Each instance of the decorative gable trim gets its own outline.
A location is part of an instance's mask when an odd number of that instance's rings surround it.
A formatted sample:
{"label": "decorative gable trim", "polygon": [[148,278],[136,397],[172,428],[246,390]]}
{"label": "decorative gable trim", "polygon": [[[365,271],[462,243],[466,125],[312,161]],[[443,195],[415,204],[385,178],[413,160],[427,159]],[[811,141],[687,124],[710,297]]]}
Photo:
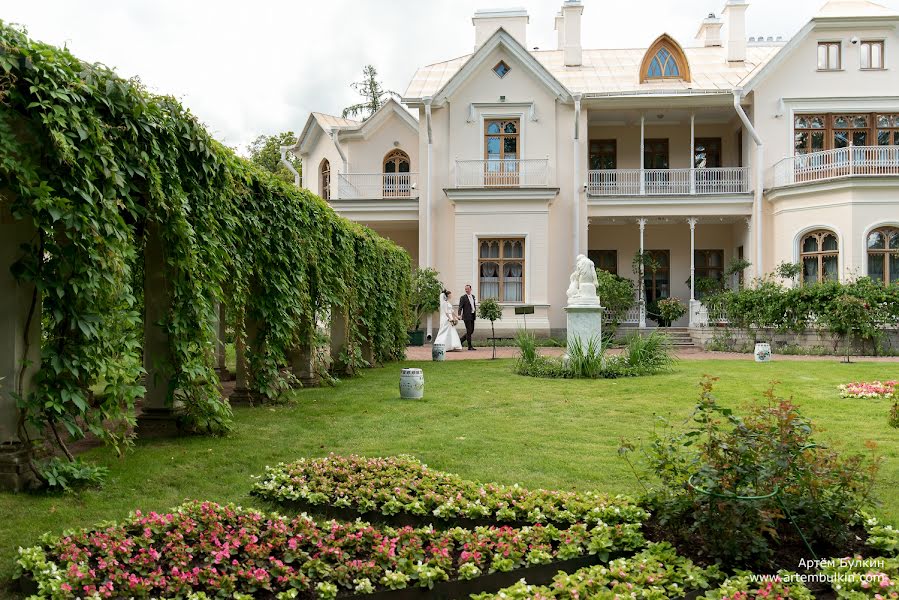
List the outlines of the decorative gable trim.
{"label": "decorative gable trim", "polygon": [[338,131],[338,135],[341,140],[358,139],[367,140],[383,125],[389,122],[391,118],[398,117],[402,123],[406,125],[417,135],[419,131],[419,123],[401,104],[391,97],[370,117],[357,126],[342,128]]}
{"label": "decorative gable trim", "polygon": [[432,101],[433,105],[441,105],[468,79],[485,66],[492,68],[493,64],[487,65],[486,60],[494,50],[501,47],[514,59],[530,72],[554,94],[561,102],[572,103],[571,94],[564,85],[560,82],[523,46],[516,40],[503,28],[499,28],[462,66],[435,95]]}

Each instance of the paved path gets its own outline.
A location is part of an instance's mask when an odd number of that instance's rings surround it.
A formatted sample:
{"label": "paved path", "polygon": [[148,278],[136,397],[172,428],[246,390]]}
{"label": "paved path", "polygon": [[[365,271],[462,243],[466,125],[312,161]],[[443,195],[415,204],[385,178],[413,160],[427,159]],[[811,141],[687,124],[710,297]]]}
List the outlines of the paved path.
{"label": "paved path", "polygon": [[[741,360],[750,361],[754,360],[752,354],[728,352],[712,352],[704,351],[694,348],[676,350],[675,354],[679,359],[690,360]],[[449,352],[445,355],[447,360],[465,360],[488,359],[492,357],[492,349],[488,347],[479,347],[474,351],[465,350],[454,352]],[[843,356],[776,355],[775,360],[780,361],[843,361]],[[407,347],[407,360],[422,361],[431,359],[431,345],[427,345],[419,347]],[[852,362],[888,362],[899,363],[899,357],[858,357],[852,356]],[[518,347],[496,347],[496,358],[516,358],[518,354]],[[562,356],[564,348],[553,347],[539,348],[540,354],[548,356]],[[611,350],[615,354],[621,350]]]}

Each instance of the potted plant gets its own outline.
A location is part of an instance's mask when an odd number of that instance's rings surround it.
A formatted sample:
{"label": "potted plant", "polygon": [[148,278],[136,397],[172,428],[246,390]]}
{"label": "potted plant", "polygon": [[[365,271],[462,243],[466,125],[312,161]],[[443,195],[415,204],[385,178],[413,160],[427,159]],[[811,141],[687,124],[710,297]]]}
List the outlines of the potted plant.
{"label": "potted plant", "polygon": [[496,300],[492,298],[483,299],[478,307],[478,318],[489,320],[491,323],[491,332],[493,343],[493,357],[495,360],[496,340],[494,325],[495,320],[502,319],[502,308]]}
{"label": "potted plant", "polygon": [[411,279],[411,289],[409,297],[409,345],[420,346],[424,344],[425,333],[421,328],[422,321],[425,316],[439,310],[440,306],[440,295],[444,287],[438,276],[438,272],[431,268],[420,268],[413,271]]}

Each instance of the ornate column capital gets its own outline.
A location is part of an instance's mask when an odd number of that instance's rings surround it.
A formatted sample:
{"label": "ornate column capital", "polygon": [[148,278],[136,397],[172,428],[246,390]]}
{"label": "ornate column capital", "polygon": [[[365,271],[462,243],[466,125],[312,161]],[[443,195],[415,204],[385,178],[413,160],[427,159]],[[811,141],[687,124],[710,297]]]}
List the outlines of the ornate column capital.
{"label": "ornate column capital", "polygon": [[687,223],[690,227],[692,231],[698,223],[698,218],[692,217],[687,219]]}

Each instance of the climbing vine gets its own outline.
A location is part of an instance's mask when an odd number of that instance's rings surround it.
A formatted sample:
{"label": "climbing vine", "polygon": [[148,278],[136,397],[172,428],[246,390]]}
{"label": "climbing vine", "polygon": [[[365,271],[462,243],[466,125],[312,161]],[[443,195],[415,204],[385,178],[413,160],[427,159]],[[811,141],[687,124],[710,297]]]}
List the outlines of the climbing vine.
{"label": "climbing vine", "polygon": [[129,445],[135,399],[141,397],[144,251],[149,236],[159,235],[164,263],[145,267],[164,269],[170,300],[161,324],[168,337],[169,402],[183,404],[185,421],[196,431],[221,433],[231,428],[231,410],[221,396],[213,366],[215,305],[222,301],[253,328],[235,322],[237,334],[247,342],[252,388],[264,397],[275,398],[291,381],[282,373],[291,349],[313,335],[313,324],[335,306],[349,314],[348,353],[356,356],[362,343],[370,343],[376,361],[401,358],[405,343],[405,300],[409,290],[409,257],[405,251],[363,227],[339,217],[320,198],[275,179],[212,139],[203,126],[174,98],[149,94],[138,80],[124,80],[102,65],[84,63],[67,51],[30,40],[25,33],[0,21],[0,201],[19,222],[33,227],[33,235],[13,269],[18,280],[35,284],[34,309],[43,325],[41,362],[32,393],[17,396],[21,411],[20,436],[27,439],[30,427],[63,429],[74,439],[92,433],[121,450]]}

